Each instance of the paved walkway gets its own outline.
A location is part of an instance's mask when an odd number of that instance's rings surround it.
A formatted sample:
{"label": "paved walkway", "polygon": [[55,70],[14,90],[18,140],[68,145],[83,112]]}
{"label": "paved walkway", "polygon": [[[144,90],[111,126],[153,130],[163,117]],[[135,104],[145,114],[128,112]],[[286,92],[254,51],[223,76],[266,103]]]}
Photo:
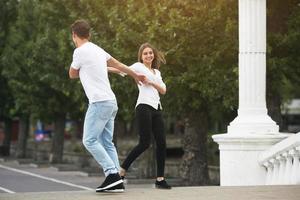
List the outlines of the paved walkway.
{"label": "paved walkway", "polygon": [[222,187],[212,186],[210,187],[177,187],[170,190],[160,190],[149,188],[131,188],[122,193],[97,193],[90,191],[74,191],[62,192],[28,193],[4,194],[0,194],[0,199],[3,200],[70,200],[97,200],[101,199],[108,200],[203,200],[273,200],[300,200],[300,186],[271,186],[249,187]]}
{"label": "paved walkway", "polygon": [[[245,187],[220,187],[216,186],[202,187],[175,187],[171,190],[160,190],[154,189],[151,182],[148,184],[126,184],[126,192],[116,194],[108,193],[97,193],[93,190],[102,182],[104,177],[88,177],[85,173],[79,172],[69,172],[59,171],[55,168],[51,167],[44,167],[40,168],[29,164],[20,164],[14,161],[9,161],[5,162],[0,160],[0,200],[88,200],[94,200],[98,199],[111,200],[195,200],[281,200],[300,200],[300,185],[294,186],[267,186]],[[2,189],[8,189],[7,191]]]}

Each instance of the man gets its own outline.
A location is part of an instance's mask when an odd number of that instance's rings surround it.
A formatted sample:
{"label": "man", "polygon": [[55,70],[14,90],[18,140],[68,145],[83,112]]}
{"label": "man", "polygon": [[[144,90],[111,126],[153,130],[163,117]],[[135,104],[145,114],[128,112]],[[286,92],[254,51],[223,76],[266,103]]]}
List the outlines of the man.
{"label": "man", "polygon": [[100,164],[103,169],[106,179],[96,190],[96,192],[111,191],[109,190],[120,191],[124,191],[123,181],[119,175],[119,161],[115,146],[112,141],[113,137],[114,121],[118,109],[115,95],[111,89],[108,77],[108,67],[117,69],[133,77],[137,83],[144,82],[145,76],[137,74],[129,68],[112,57],[106,52],[103,49],[89,41],[90,37],[90,26],[85,20],[76,20],[71,27],[73,41],[76,47],[73,54],[73,60],[69,70],[69,75],[71,79],[79,77],[86,95],[89,101],[89,106],[85,117],[83,135],[83,143],[86,148],[92,155],[96,161]]}

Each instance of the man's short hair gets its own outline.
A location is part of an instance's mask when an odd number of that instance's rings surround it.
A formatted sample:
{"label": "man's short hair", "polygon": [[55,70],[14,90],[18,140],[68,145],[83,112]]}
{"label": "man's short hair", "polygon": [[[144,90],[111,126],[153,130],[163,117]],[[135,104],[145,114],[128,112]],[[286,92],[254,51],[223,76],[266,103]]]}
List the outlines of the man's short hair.
{"label": "man's short hair", "polygon": [[71,26],[71,28],[72,32],[76,34],[76,35],[82,39],[88,39],[90,36],[90,25],[84,20],[76,20]]}

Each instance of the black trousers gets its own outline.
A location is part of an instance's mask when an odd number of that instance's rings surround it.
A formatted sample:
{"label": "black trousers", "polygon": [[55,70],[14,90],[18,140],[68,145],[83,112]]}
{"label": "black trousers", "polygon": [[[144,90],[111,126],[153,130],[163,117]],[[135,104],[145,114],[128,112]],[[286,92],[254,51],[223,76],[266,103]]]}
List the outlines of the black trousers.
{"label": "black trousers", "polygon": [[163,177],[164,175],[165,162],[166,152],[166,140],[164,130],[164,125],[162,117],[161,109],[160,108],[157,110],[150,106],[145,104],[139,104],[136,108],[136,114],[137,126],[139,137],[139,142],[129,154],[121,166],[123,169],[128,170],[133,161],[145,151],[150,146],[151,138],[151,134],[153,133],[154,138],[156,145],[156,149],[157,171],[157,177]]}

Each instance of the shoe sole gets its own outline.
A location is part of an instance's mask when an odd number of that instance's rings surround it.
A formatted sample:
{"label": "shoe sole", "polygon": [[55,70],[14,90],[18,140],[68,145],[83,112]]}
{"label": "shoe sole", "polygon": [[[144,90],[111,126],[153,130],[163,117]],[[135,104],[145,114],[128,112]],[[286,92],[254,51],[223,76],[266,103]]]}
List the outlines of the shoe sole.
{"label": "shoe sole", "polygon": [[170,188],[165,188],[155,185],[154,184],[153,188],[163,190],[168,190],[172,189],[172,187]]}
{"label": "shoe sole", "polygon": [[104,190],[98,192],[109,193],[121,193],[125,192],[125,189],[117,189],[113,190]]}
{"label": "shoe sole", "polygon": [[117,185],[124,182],[122,181],[124,180],[121,180],[117,181],[103,188],[98,188],[97,187],[96,192],[100,192],[108,189]]}
{"label": "shoe sole", "polygon": [[155,189],[162,190],[171,190],[173,188],[165,188],[159,187],[155,187]]}
{"label": "shoe sole", "polygon": [[173,188],[167,188],[155,187],[156,189],[163,190],[169,190]]}

